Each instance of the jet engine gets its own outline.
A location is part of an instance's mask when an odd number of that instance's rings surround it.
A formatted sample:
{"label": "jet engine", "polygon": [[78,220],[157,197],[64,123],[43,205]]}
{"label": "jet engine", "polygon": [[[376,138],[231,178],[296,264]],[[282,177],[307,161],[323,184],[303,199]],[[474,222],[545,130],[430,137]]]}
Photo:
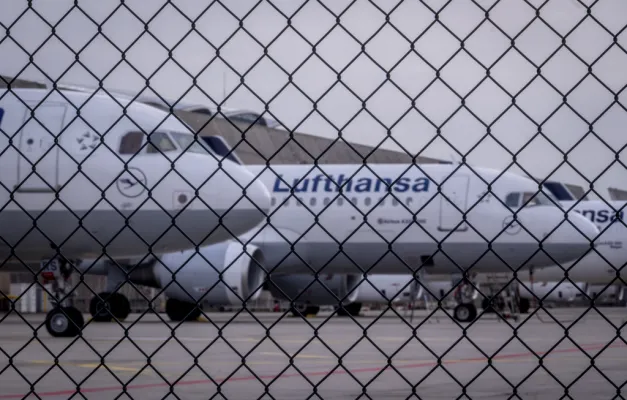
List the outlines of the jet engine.
{"label": "jet engine", "polygon": [[165,293],[168,298],[178,300],[183,302],[206,303],[213,305],[239,305],[246,301],[254,301],[259,297],[265,276],[263,268],[263,255],[260,249],[253,245],[243,245],[237,242],[224,242],[218,244],[202,248],[198,251],[193,250],[164,254],[154,263],[153,272],[157,282],[161,288],[165,288]]}

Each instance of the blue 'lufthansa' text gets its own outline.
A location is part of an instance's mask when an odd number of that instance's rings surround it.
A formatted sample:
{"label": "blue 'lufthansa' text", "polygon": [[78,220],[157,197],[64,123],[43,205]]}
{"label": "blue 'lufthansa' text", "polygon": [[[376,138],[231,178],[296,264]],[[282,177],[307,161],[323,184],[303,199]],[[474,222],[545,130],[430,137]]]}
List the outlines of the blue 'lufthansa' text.
{"label": "blue 'lufthansa' text", "polygon": [[281,192],[288,193],[293,188],[294,192],[299,193],[312,192],[310,193],[323,192],[339,192],[341,186],[343,193],[358,192],[356,193],[371,192],[388,192],[388,185],[391,191],[403,193],[408,191],[415,192],[427,192],[429,189],[430,179],[423,177],[412,179],[408,177],[403,177],[396,180],[389,178],[367,177],[353,178],[340,174],[336,180],[333,176],[318,175],[312,178],[294,179],[290,187],[281,179],[282,175],[276,179],[273,188],[273,192]]}

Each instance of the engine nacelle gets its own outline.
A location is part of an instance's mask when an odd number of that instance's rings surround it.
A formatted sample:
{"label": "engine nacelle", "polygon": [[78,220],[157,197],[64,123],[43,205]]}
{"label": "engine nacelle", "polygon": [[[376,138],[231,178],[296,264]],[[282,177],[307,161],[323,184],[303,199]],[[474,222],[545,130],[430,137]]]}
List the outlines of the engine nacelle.
{"label": "engine nacelle", "polygon": [[165,293],[167,297],[186,302],[200,302],[215,305],[239,305],[246,301],[254,301],[259,297],[266,274],[262,267],[263,263],[263,253],[258,247],[249,244],[245,246],[237,242],[224,242],[214,245],[202,247],[199,251],[189,250],[181,252],[164,254],[155,263],[153,267],[155,278],[161,288],[165,288]]}
{"label": "engine nacelle", "polygon": [[357,297],[358,293],[357,287],[361,281],[361,277],[357,275],[319,275],[318,281],[314,275],[295,274],[293,275],[287,275],[271,276],[267,283],[267,288],[275,298],[302,303],[317,305],[336,305],[339,303],[338,299],[347,304],[354,302]]}
{"label": "engine nacelle", "polygon": [[537,298],[544,300],[542,301],[565,302],[573,302],[583,290],[585,284],[579,283],[577,286],[570,282],[565,281],[563,282],[535,282],[532,286],[530,282],[524,282],[524,286],[519,284],[519,294],[521,298],[537,301]]}
{"label": "engine nacelle", "polygon": [[384,275],[374,274],[362,279],[358,286],[358,296],[355,302],[369,304],[380,304],[402,302],[400,303],[410,302],[414,300],[419,299],[423,296],[424,288],[420,285],[414,283],[412,275]]}

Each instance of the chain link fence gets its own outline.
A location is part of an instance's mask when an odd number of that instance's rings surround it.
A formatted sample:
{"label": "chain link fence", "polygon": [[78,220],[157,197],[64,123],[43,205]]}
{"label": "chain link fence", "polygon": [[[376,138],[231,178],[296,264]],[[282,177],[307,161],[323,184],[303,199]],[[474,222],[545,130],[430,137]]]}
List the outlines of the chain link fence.
{"label": "chain link fence", "polygon": [[2,182],[0,296],[0,398],[357,398],[624,398],[625,377],[623,199],[626,173],[622,153],[626,143],[627,4],[620,0],[240,1],[3,1],[0,16],[0,161]]}

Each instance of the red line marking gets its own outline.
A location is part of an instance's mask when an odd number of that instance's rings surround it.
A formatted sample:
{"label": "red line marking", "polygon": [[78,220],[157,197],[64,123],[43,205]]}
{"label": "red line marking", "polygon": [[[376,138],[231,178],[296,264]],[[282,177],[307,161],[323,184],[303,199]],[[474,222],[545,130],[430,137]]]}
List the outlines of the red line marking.
{"label": "red line marking", "polygon": [[[111,391],[123,391],[123,386],[109,386],[106,387],[81,388],[80,391],[75,389],[44,392],[39,393],[35,392],[22,394],[1,394],[0,399],[21,399],[33,395],[40,397],[71,396],[81,393],[97,393]],[[253,376],[253,375],[238,377],[213,379],[220,384],[229,381],[237,382],[238,381],[265,380],[272,380],[306,376],[306,377],[347,374],[348,372],[343,369],[337,369],[333,370],[315,371],[301,374],[299,373],[294,373],[275,375],[263,375]],[[142,384],[126,385],[126,391],[132,390],[176,386],[188,386],[204,384],[214,384],[210,379],[203,379],[199,380],[194,380],[182,381],[172,384],[161,382]],[[535,352],[536,355],[559,354],[570,353],[595,350],[605,348],[627,347],[624,343],[616,343],[611,345],[603,344],[594,344],[577,347],[572,347],[564,349],[558,349],[548,352]],[[493,356],[491,360],[498,360],[522,358],[535,355],[533,352],[523,352],[519,353],[513,353]],[[438,366],[437,361],[430,361],[421,363],[393,366],[397,369],[411,369]],[[471,362],[479,362],[488,360],[484,357],[476,357],[454,360],[442,360],[441,365]],[[384,367],[366,367],[350,370],[351,374],[365,373],[370,372],[380,372],[388,368],[388,365]]]}

